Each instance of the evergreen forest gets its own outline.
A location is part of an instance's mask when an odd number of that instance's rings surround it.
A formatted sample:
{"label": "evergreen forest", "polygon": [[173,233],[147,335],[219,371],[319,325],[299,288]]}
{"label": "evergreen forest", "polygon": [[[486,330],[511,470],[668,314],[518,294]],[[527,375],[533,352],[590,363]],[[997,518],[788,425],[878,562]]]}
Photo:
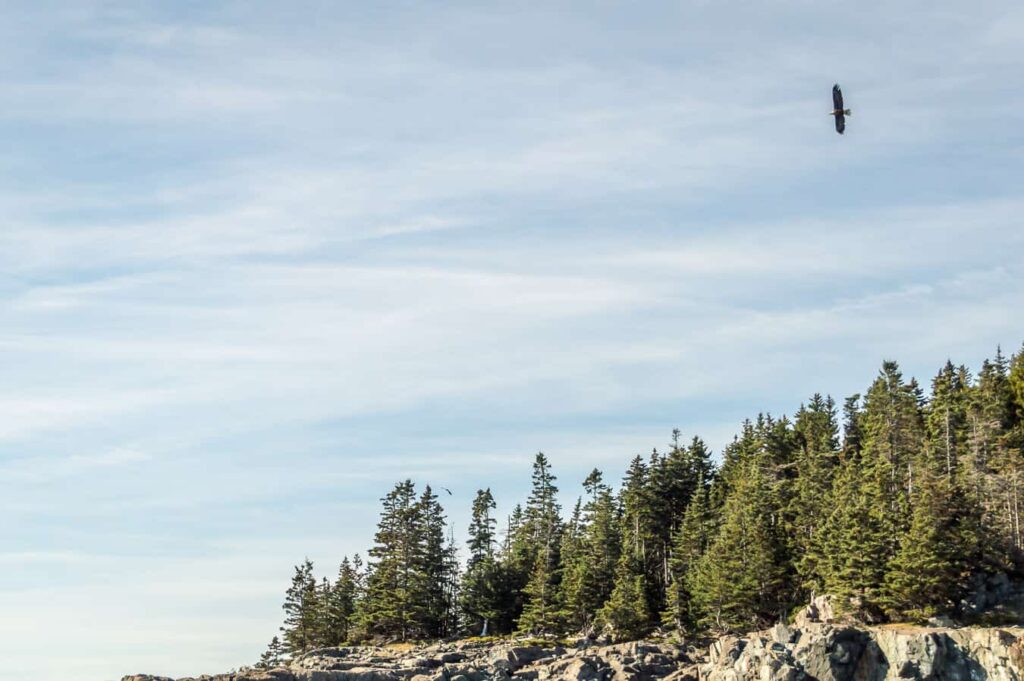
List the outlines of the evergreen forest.
{"label": "evergreen forest", "polygon": [[699,437],[685,438],[676,430],[667,449],[631,459],[618,485],[596,468],[586,477],[572,508],[561,508],[557,473],[543,452],[534,457],[529,495],[504,518],[496,518],[496,500],[488,488],[475,492],[466,540],[457,542],[435,490],[403,480],[383,497],[378,528],[367,556],[344,557],[336,573],[318,580],[308,560],[297,566],[284,603],[284,625],[262,658],[264,667],[314,648],[369,641],[409,641],[465,636],[527,634],[535,636],[600,635],[618,641],[637,639],[658,631],[683,635],[748,631],[785,619],[815,595],[829,594],[840,608],[868,621],[915,621],[941,614],[957,614],[966,595],[986,574],[1021,574],[1024,533],[1020,515],[1024,482],[1024,352],[1006,358],[1000,350],[975,373],[947,361],[925,388],[887,360],[865,392],[838,402],[815,393],[791,417],[762,414],[746,422],[717,459]]}

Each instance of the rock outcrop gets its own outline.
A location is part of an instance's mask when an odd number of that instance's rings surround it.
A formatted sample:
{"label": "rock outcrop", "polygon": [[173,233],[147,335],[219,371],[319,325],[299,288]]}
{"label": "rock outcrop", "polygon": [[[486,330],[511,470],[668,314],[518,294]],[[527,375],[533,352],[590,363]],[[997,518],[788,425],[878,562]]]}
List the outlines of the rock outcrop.
{"label": "rock outcrop", "polygon": [[790,630],[791,637],[773,636],[775,629],[743,638],[723,639],[713,645],[708,661],[701,668],[702,681],[920,681],[1020,681],[1024,676],[1024,628],[939,628],[904,626],[888,626],[864,628],[818,624],[804,629]]}
{"label": "rock outcrop", "polygon": [[[919,681],[1024,681],[1024,628],[880,626],[868,627],[823,621],[821,616],[801,619],[800,626],[777,625],[771,629],[743,636],[726,636],[699,647],[647,641],[602,646],[582,641],[576,646],[540,645],[510,642],[460,641],[405,649],[397,647],[356,647],[316,650],[283,667],[269,670],[249,670],[177,681],[541,681],[560,679],[575,681]],[[166,677],[126,676],[121,681],[173,681]]]}

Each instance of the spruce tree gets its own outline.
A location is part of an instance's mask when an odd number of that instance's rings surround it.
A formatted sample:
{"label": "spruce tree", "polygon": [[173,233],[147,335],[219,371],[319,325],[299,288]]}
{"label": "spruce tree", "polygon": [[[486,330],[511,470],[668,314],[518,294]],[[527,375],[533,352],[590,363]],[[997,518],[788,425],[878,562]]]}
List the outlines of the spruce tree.
{"label": "spruce tree", "polygon": [[281,629],[284,637],[284,646],[287,652],[293,656],[305,653],[316,646],[319,627],[320,603],[316,580],[313,574],[313,563],[307,558],[301,565],[296,566],[291,585],[287,591],[283,608],[285,612],[284,624]]}
{"label": "spruce tree", "polygon": [[352,563],[346,555],[341,562],[335,583],[330,587],[325,609],[324,646],[338,646],[350,640],[353,616],[356,610],[359,577]]}
{"label": "spruce tree", "polygon": [[902,539],[900,549],[891,561],[885,578],[883,602],[890,616],[909,616],[916,619],[923,619],[938,614],[952,612],[963,589],[963,571],[966,555],[962,530],[957,521],[957,503],[952,483],[944,476],[944,470],[931,470],[922,467],[915,493],[913,516],[909,529]]}
{"label": "spruce tree", "polygon": [[373,548],[368,552],[372,560],[364,597],[360,605],[360,618],[363,631],[368,635],[396,637],[404,641],[424,635],[422,624],[427,618],[426,578],[421,568],[422,532],[421,505],[417,502],[414,485],[409,479],[398,484],[382,500],[383,506]]}
{"label": "spruce tree", "polygon": [[414,540],[416,544],[412,567],[418,591],[412,595],[415,605],[414,625],[418,635],[426,637],[446,637],[449,617],[453,605],[450,601],[453,565],[450,559],[450,551],[445,542],[446,517],[436,495],[428,485],[416,505],[415,512],[416,522]]}
{"label": "spruce tree", "polygon": [[494,590],[497,605],[493,633],[498,634],[508,634],[515,631],[517,621],[522,612],[526,597],[524,591],[530,575],[535,547],[532,546],[524,529],[524,513],[521,505],[517,504],[507,518],[503,542],[496,558],[496,574]]}
{"label": "spruce tree", "polygon": [[255,666],[257,669],[266,670],[277,668],[283,664],[285,652],[284,648],[276,634],[270,642],[265,652],[261,654],[260,659]]}
{"label": "spruce tree", "polygon": [[450,637],[462,631],[464,627],[464,622],[461,609],[459,605],[461,597],[462,579],[458,548],[453,529],[449,527],[449,533],[444,554],[444,567],[443,571],[444,587],[444,614],[440,633],[441,637]]}
{"label": "spruce tree", "polygon": [[570,625],[574,630],[590,631],[595,614],[609,598],[613,587],[621,544],[621,532],[618,510],[610,488],[602,480],[602,474],[595,468],[584,482],[587,501],[582,510],[582,517],[578,533],[578,541],[573,553],[567,556],[563,549],[564,576],[563,586]]}
{"label": "spruce tree", "polygon": [[623,554],[618,563],[613,590],[608,600],[596,615],[597,626],[608,634],[616,642],[634,640],[642,637],[650,631],[651,615],[648,610],[641,567],[634,558],[627,554]]}
{"label": "spruce tree", "polygon": [[1006,380],[1013,406],[1013,411],[1008,428],[1019,426],[1024,420],[1024,346],[1010,360]]}
{"label": "spruce tree", "polygon": [[861,426],[861,418],[862,414],[860,401],[862,395],[856,394],[849,397],[844,401],[843,414],[843,437],[842,450],[846,457],[858,456],[861,450],[863,438],[863,432]]}
{"label": "spruce tree", "polygon": [[839,458],[838,428],[834,402],[830,399],[815,393],[806,407],[802,406],[797,413],[794,427],[798,444],[796,468],[795,492],[792,499],[793,537],[794,551],[799,557],[796,568],[804,586],[814,591],[821,589],[823,585],[820,564],[823,559],[822,552],[821,526],[830,510],[829,499]]}
{"label": "spruce tree", "polygon": [[721,526],[703,556],[696,562],[689,581],[695,607],[703,614],[699,621],[717,631],[741,631],[764,626],[781,615],[786,603],[784,561],[780,560],[781,546],[780,528],[773,525],[772,493],[763,462],[753,459],[733,473],[733,490],[725,502]]}
{"label": "spruce tree", "polygon": [[542,453],[538,453],[533,464],[532,485],[531,492],[524,510],[524,519],[521,531],[522,536],[533,543],[534,550],[550,554],[555,551],[560,541],[561,522],[560,515],[560,506],[557,500],[558,489],[555,484],[556,479],[546,456]]}
{"label": "spruce tree", "polygon": [[496,521],[492,514],[496,507],[495,501],[489,488],[485,490],[478,490],[473,503],[471,521],[469,528],[469,535],[468,546],[470,551],[469,562],[470,567],[475,563],[489,557],[493,558],[496,544],[496,537],[495,533]]}
{"label": "spruce tree", "polygon": [[323,577],[316,590],[315,611],[315,621],[312,648],[320,648],[337,646],[339,642],[336,637],[335,624],[333,614],[333,586],[327,578]]}
{"label": "spruce tree", "polygon": [[879,375],[865,396],[864,409],[860,421],[863,432],[863,456],[866,468],[874,474],[874,483],[878,488],[883,509],[882,517],[889,542],[889,557],[894,553],[900,534],[909,526],[910,514],[909,499],[913,492],[915,455],[922,450],[924,443],[924,427],[920,399],[916,382],[905,382],[896,362],[885,361]]}
{"label": "spruce tree", "polygon": [[562,567],[561,589],[567,617],[570,627],[576,627],[580,622],[581,618],[579,598],[582,594],[580,579],[582,575],[583,561],[583,539],[582,535],[585,528],[582,516],[582,498],[578,498],[568,521],[563,525],[562,540],[559,553]]}
{"label": "spruce tree", "polygon": [[478,490],[473,503],[468,544],[470,554],[462,583],[461,608],[467,617],[470,633],[484,635],[491,632],[493,621],[500,615],[501,607],[499,587],[499,571],[495,553],[495,520],[492,514],[496,505],[490,489]]}
{"label": "spruce tree", "polygon": [[952,480],[959,467],[966,439],[968,390],[969,386],[964,379],[970,380],[964,368],[956,368],[949,360],[932,382],[932,395],[927,410],[926,421],[927,425],[929,450],[939,457],[947,479]]}
{"label": "spruce tree", "polygon": [[518,581],[526,579],[521,591],[525,601],[518,622],[519,631],[548,632],[555,621],[561,621],[564,615],[562,609],[560,548],[562,528],[555,476],[545,455],[539,452],[534,459],[531,492],[523,513],[523,522],[516,532],[513,551],[516,562],[514,566],[520,573]]}
{"label": "spruce tree", "polygon": [[712,526],[706,491],[701,490],[694,496],[674,537],[670,568],[672,580],[668,589],[667,606],[662,616],[663,623],[679,631],[693,630],[698,625],[699,613],[694,607],[690,583],[697,563],[706,550],[712,533]]}
{"label": "spruce tree", "polygon": [[565,611],[556,566],[541,552],[537,552],[534,567],[524,592],[527,597],[526,605],[518,621],[518,630],[523,633],[538,635],[554,635],[563,633],[565,624]]}
{"label": "spruce tree", "polygon": [[878,612],[886,566],[891,554],[891,543],[887,530],[885,497],[869,464],[859,455],[848,455],[839,466],[828,502],[831,510],[818,537],[816,569],[820,576],[824,592],[835,596],[840,610],[862,610],[868,613]]}
{"label": "spruce tree", "polygon": [[663,599],[663,584],[662,580],[663,562],[661,539],[658,534],[657,507],[651,471],[661,468],[661,458],[655,450],[647,464],[639,455],[632,460],[620,489],[619,502],[622,509],[622,554],[630,556],[629,567],[640,577],[643,584],[645,597],[645,611],[649,613],[659,613]]}

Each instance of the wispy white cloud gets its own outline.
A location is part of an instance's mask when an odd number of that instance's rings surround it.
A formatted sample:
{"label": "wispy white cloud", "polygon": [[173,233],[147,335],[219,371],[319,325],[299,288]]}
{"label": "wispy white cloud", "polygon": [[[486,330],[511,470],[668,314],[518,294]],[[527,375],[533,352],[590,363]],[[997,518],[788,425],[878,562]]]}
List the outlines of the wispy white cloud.
{"label": "wispy white cloud", "polygon": [[14,438],[57,428],[62,429],[88,424],[103,419],[122,416],[127,413],[144,409],[148,405],[160,402],[164,393],[157,390],[127,391],[114,392],[99,390],[94,390],[74,396],[33,394],[25,390],[8,388],[4,393],[0,393],[0,408],[6,417],[0,428],[0,440]]}
{"label": "wispy white cloud", "polygon": [[[92,454],[76,454],[65,456],[49,456],[21,458],[0,463],[0,475],[10,481],[32,482],[85,474],[89,473],[91,469],[102,469],[144,462],[150,458],[149,454],[129,449],[114,449],[109,451]],[[42,553],[14,554],[40,557],[53,556],[57,557],[64,556],[73,557],[79,554],[54,553]],[[4,560],[4,556],[10,554],[0,554],[0,560]]]}

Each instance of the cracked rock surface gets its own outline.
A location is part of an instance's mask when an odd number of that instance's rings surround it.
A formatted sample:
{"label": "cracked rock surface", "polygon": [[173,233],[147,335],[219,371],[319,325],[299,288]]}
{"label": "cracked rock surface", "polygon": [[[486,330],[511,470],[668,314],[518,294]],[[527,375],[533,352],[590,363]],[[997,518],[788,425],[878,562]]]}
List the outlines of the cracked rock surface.
{"label": "cracked rock surface", "polygon": [[[584,642],[572,647],[478,641],[458,641],[408,648],[366,646],[315,650],[280,668],[266,670],[246,669],[226,674],[183,679],[177,681],[540,681],[555,679],[578,681],[945,681],[1024,681],[1024,627],[974,628],[895,626],[868,627],[802,620],[798,628],[784,625],[742,636],[726,636],[698,646],[645,641],[603,646]],[[140,675],[123,677],[122,681],[175,681],[164,677]]]}

